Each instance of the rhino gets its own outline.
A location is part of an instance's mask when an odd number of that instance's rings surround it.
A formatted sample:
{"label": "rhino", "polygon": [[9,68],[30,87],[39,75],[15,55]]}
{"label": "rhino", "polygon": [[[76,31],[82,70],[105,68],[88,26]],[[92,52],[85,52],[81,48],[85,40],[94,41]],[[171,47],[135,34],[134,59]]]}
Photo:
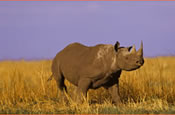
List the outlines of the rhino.
{"label": "rhino", "polygon": [[47,80],[50,81],[53,77],[56,81],[57,85],[61,92],[65,90],[67,93],[67,89],[65,84],[64,82],[66,78],[70,83],[71,83],[77,86],[78,95],[83,94],[86,98],[88,89],[96,89],[102,87],[103,87],[108,90],[111,95],[112,99],[112,102],[117,103],[121,103],[120,97],[119,94],[119,80],[122,70],[129,71],[135,70],[139,68],[144,64],[143,51],[143,43],[141,40],[141,45],[139,50],[137,51],[136,52],[135,45],[127,47],[120,47],[120,43],[118,41],[114,44],[116,45],[108,44],[98,44],[94,46],[86,46],[82,44],[76,42],[68,45],[55,56],[52,62],[52,68],[51,66],[52,73],[51,77]]}

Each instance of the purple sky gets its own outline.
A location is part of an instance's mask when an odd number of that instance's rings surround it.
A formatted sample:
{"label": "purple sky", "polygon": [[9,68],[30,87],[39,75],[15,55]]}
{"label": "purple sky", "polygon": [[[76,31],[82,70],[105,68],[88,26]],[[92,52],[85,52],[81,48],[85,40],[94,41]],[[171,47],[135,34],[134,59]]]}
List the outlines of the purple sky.
{"label": "purple sky", "polygon": [[143,40],[144,46],[144,56],[175,55],[175,1],[167,1],[162,2],[146,1],[145,2],[141,1],[121,2],[122,1],[108,2],[109,1],[101,2],[86,1],[78,2],[62,2],[58,1],[54,2],[36,2],[38,1],[30,2],[25,1],[7,2],[2,2],[1,0],[0,5],[0,59],[18,59],[22,58],[27,59],[32,59],[53,58],[56,54],[60,50],[70,43],[74,42],[78,42],[82,43],[86,45],[93,45],[101,43],[109,44],[113,44],[117,41],[119,41],[121,45],[126,46],[135,44],[137,49],[140,47],[141,40]]}

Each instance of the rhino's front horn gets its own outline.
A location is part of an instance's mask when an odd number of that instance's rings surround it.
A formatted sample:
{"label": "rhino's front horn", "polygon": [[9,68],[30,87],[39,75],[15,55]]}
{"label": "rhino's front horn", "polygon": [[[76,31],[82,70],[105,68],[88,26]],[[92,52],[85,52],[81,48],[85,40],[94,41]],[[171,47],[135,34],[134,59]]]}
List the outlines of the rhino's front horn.
{"label": "rhino's front horn", "polygon": [[135,54],[133,53],[136,53],[136,49],[134,44],[131,51],[131,53]]}
{"label": "rhino's front horn", "polygon": [[143,56],[143,42],[141,40],[141,46],[139,50],[138,49],[137,53],[139,56]]}

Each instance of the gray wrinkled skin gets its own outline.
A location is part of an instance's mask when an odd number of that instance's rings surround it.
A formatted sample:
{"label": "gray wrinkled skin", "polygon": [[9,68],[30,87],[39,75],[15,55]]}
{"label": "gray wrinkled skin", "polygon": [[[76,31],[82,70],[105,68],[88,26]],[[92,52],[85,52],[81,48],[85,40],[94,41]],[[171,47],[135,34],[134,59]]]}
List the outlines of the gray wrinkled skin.
{"label": "gray wrinkled skin", "polygon": [[123,70],[130,71],[135,70],[139,68],[144,64],[143,53],[143,43],[141,43],[141,48],[137,51],[136,52],[135,46],[127,47],[120,47],[120,45],[118,41],[114,46],[112,45],[100,44],[95,46],[89,47],[83,45],[79,43],[73,43],[64,48],[64,49],[57,54],[53,60],[52,67],[52,76],[48,79],[51,80],[53,76],[54,77],[57,83],[58,87],[62,92],[64,88],[67,91],[64,81],[66,79],[73,84],[78,87],[78,92],[80,95],[80,91],[85,97],[87,94],[88,89],[96,89],[100,87],[104,87],[105,88],[109,91],[112,96],[112,99],[114,103],[120,103],[119,90],[119,78],[122,71]]}

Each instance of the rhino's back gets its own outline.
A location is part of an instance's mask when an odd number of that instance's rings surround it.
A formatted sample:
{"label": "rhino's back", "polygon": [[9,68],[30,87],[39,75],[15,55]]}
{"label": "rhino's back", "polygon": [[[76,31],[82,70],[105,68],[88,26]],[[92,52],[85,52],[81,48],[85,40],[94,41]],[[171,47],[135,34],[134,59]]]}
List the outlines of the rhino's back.
{"label": "rhino's back", "polygon": [[79,43],[73,43],[71,44],[66,47],[56,55],[56,59],[57,58],[63,63],[69,63],[70,66],[73,63],[77,63],[82,61],[84,62],[89,60],[91,56],[92,57],[94,53],[95,55],[94,47],[92,51],[92,47],[88,47],[83,45]]}

